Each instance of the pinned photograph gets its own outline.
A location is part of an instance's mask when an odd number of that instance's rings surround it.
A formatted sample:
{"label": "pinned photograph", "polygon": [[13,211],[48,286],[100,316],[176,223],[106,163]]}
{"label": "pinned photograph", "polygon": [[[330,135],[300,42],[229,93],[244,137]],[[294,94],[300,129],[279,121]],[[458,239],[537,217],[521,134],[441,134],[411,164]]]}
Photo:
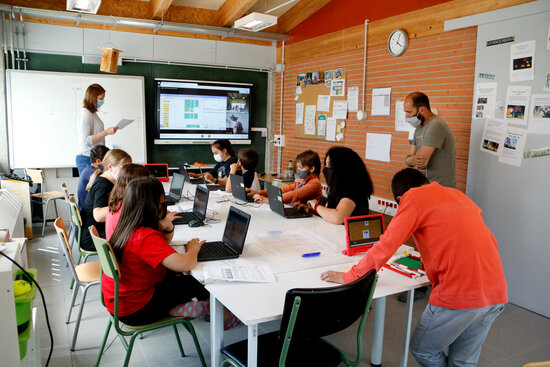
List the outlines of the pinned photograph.
{"label": "pinned photograph", "polygon": [[329,71],[325,71],[325,81],[327,80],[331,80],[333,77],[333,71],[331,70]]}
{"label": "pinned photograph", "polygon": [[506,118],[511,119],[519,119],[523,120],[525,115],[525,106],[523,105],[508,105],[506,109]]}
{"label": "pinned photograph", "polygon": [[337,79],[342,78],[342,69],[340,68],[333,71],[333,79]]}
{"label": "pinned photograph", "polygon": [[476,112],[476,118],[482,118],[483,116],[483,112]]}
{"label": "pinned photograph", "polygon": [[509,136],[506,136],[504,144],[505,149],[506,148],[515,150],[517,148],[518,142],[518,138],[514,138]]}
{"label": "pinned photograph", "polygon": [[311,84],[316,84],[320,83],[319,74],[319,72],[314,72],[310,74],[312,75],[312,80]]}
{"label": "pinned photograph", "polygon": [[306,84],[312,84],[312,73],[306,73],[305,85]]}
{"label": "pinned photograph", "polygon": [[513,70],[519,70],[528,69],[532,67],[532,58],[530,55],[529,57],[525,57],[516,59],[513,60]]}
{"label": "pinned photograph", "polygon": [[324,83],[325,79],[325,75],[324,71],[319,71],[319,83]]}
{"label": "pinned photograph", "polygon": [[478,111],[480,111],[484,110],[484,107],[486,106],[482,105],[478,105],[477,108]]}
{"label": "pinned photograph", "polygon": [[494,152],[498,152],[499,143],[491,141],[487,139],[484,139],[483,144],[483,149],[485,149]]}
{"label": "pinned photograph", "polygon": [[477,103],[480,104],[487,104],[488,99],[486,98],[488,97],[479,97]]}

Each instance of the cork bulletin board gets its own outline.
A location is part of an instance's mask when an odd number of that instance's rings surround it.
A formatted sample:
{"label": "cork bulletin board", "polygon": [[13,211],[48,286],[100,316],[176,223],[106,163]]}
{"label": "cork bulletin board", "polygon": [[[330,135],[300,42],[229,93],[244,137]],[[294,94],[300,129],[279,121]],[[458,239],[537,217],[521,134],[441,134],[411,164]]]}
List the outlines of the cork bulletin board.
{"label": "cork bulletin board", "polygon": [[[333,68],[335,69],[320,70],[299,74],[296,76],[296,115],[295,136],[299,138],[315,140],[326,140],[337,141],[336,137],[332,139],[326,137],[331,135],[327,128],[332,126],[335,130],[334,135],[337,136],[341,133],[339,142],[343,140],[343,131],[345,124],[345,117],[336,119],[336,126],[330,125],[329,118],[334,116],[334,112],[335,101],[338,107],[338,100],[341,103],[346,101],[346,72],[345,68]],[[313,115],[313,108],[315,117],[312,125],[311,118]],[[326,108],[318,108],[323,105],[323,101]],[[326,105],[329,101],[328,109]]]}

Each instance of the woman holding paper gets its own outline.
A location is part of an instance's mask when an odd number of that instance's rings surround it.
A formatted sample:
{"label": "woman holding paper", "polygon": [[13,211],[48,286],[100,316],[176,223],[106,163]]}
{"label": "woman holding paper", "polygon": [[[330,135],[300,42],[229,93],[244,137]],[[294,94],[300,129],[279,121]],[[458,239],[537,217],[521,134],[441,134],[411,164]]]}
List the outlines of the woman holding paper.
{"label": "woman holding paper", "polygon": [[104,88],[98,84],[92,84],[87,88],[83,102],[83,106],[77,118],[77,136],[79,147],[79,153],[76,157],[76,163],[79,173],[90,163],[90,151],[96,145],[105,145],[105,137],[116,133],[119,127],[112,127],[105,129],[103,122],[97,114],[97,110],[103,105],[106,92]]}

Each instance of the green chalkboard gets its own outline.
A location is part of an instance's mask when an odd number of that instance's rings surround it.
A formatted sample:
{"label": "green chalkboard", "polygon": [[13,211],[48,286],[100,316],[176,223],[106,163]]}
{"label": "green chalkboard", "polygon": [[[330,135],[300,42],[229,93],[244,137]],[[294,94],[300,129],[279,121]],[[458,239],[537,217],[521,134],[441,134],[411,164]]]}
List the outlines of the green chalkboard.
{"label": "green chalkboard", "polygon": [[[191,163],[198,161],[210,164],[215,164],[209,145],[155,145],[154,140],[156,132],[155,126],[154,105],[155,98],[154,91],[154,78],[189,79],[211,81],[244,82],[253,84],[253,89],[251,115],[251,127],[266,127],[268,75],[264,72],[207,67],[202,67],[175,65],[133,62],[125,62],[117,69],[117,74],[143,76],[145,80],[145,99],[147,147],[147,158],[150,163],[167,163],[174,166],[178,161]],[[89,64],[82,64],[82,58],[78,56],[57,55],[37,53],[27,53],[28,62],[27,69],[32,70],[88,73],[100,73],[99,65]],[[257,169],[258,173],[264,171],[265,153],[265,138],[261,137],[259,132],[251,132],[251,145],[246,146],[256,150],[260,157]],[[236,145],[234,150],[238,151],[242,146]]]}

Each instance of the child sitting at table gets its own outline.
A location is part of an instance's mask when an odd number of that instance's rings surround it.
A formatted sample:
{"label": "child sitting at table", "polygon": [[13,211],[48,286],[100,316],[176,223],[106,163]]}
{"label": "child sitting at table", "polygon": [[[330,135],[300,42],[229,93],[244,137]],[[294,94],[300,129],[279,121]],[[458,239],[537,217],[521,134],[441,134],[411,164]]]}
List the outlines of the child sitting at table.
{"label": "child sitting at table", "polygon": [[[308,200],[321,200],[322,196],[322,186],[319,177],[321,166],[319,155],[314,150],[306,150],[296,156],[295,160],[297,167],[295,177],[299,180],[281,188],[283,203],[287,204],[296,203],[306,204]],[[257,191],[250,190],[250,195],[253,195],[256,202],[261,202],[268,203],[267,190]]]}
{"label": "child sitting at table", "polygon": [[[246,188],[251,188],[257,190],[259,189],[259,183],[256,178],[255,169],[257,165],[259,160],[259,156],[257,152],[250,148],[244,148],[239,150],[237,163],[231,164],[230,169],[230,174],[242,175],[245,187]],[[232,192],[230,178],[227,179],[225,191],[229,193]]]}

